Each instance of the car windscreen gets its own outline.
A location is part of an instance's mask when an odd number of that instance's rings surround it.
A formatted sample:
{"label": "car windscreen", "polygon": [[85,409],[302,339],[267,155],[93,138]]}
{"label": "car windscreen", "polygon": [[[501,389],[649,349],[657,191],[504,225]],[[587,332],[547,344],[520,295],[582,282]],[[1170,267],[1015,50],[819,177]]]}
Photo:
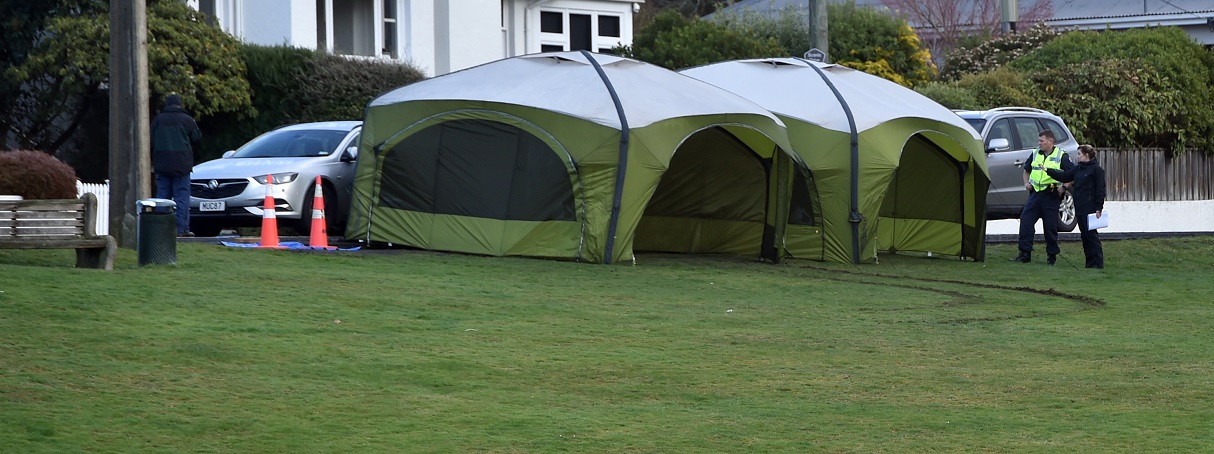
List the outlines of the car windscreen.
{"label": "car windscreen", "polygon": [[981,133],[986,122],[986,119],[976,118],[965,118],[964,120],[972,127],[977,131]]}
{"label": "car windscreen", "polygon": [[231,157],[236,158],[295,157],[312,157],[327,156],[334,151],[347,134],[347,131],[335,130],[283,130],[269,132],[254,139],[237,150]]}

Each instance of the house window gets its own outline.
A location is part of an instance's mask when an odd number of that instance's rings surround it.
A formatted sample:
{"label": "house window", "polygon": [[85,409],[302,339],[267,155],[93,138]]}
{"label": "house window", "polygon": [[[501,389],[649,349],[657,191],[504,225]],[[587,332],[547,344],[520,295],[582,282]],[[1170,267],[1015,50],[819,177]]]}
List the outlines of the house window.
{"label": "house window", "polygon": [[620,17],[617,16],[601,15],[598,18],[598,36],[607,37],[620,37]]}
{"label": "house window", "polygon": [[597,11],[554,9],[548,9],[540,11],[540,50],[546,52],[564,50],[586,50],[602,53],[609,53],[611,48],[622,43],[620,39],[622,33],[621,16]]}
{"label": "house window", "polygon": [[564,32],[563,21],[563,14],[559,12],[543,11],[541,14],[541,32],[546,33],[557,33],[559,34]]}
{"label": "house window", "polygon": [[396,0],[383,0],[383,31],[381,55],[397,58],[397,21]]}

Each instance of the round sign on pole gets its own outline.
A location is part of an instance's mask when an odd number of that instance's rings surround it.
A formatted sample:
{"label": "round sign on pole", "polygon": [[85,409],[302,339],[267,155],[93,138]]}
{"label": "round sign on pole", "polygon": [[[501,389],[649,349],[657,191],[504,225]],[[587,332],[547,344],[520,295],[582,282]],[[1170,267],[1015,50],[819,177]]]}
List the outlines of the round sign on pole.
{"label": "round sign on pole", "polygon": [[812,48],[806,52],[805,51],[804,57],[805,59],[817,62],[824,62],[826,57],[825,52],[817,48]]}

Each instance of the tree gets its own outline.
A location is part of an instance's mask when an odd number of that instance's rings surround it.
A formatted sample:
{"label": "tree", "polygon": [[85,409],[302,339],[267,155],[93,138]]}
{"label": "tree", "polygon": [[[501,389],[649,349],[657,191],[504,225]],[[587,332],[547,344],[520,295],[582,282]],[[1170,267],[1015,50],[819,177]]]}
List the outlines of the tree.
{"label": "tree", "polygon": [[[45,38],[47,22],[52,18],[71,14],[80,15],[95,15],[105,10],[105,2],[100,0],[50,0],[44,1],[0,0],[0,36],[4,36],[4,41],[0,48],[0,68],[14,68],[24,63],[27,55]],[[6,76],[5,72],[0,72],[0,148],[17,147],[10,139],[14,120],[18,118],[14,112],[14,107],[21,95],[24,87],[23,82]]]}
{"label": "tree", "polygon": [[[4,71],[3,78],[9,83],[21,88],[0,115],[1,121],[18,147],[54,153],[69,140],[104,94],[102,88],[109,76],[109,32],[108,7],[93,14],[71,14],[49,18],[36,44],[19,64]],[[251,104],[249,86],[245,76],[245,66],[238,53],[239,42],[208,22],[202,15],[177,0],[150,0],[148,12],[148,40],[149,82],[153,98],[149,103],[169,93],[179,93],[191,110],[200,115],[247,110]]]}
{"label": "tree", "polygon": [[[913,26],[922,31],[920,35],[932,53],[939,57],[945,56],[953,50],[961,40],[974,36],[992,36],[1000,31],[1000,15],[999,0],[882,0],[882,4],[908,20]],[[1019,22],[1031,24],[1045,20],[1052,15],[1052,3],[1048,0],[1025,0],[1020,2]]]}

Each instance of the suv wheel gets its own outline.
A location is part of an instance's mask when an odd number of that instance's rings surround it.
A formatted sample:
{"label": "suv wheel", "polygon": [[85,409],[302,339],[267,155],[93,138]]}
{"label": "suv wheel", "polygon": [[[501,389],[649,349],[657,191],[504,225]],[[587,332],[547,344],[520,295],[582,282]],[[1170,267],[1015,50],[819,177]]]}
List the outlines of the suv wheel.
{"label": "suv wheel", "polygon": [[1069,187],[1063,195],[1060,203],[1059,214],[1059,220],[1057,227],[1057,232],[1071,232],[1077,227],[1077,219],[1072,191]]}

